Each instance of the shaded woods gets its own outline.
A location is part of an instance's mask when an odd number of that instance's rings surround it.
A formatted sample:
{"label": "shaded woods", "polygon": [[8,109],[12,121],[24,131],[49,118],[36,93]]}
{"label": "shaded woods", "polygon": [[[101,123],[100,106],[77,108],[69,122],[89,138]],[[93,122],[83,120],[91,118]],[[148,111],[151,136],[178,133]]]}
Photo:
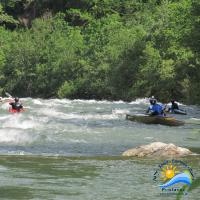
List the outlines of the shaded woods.
{"label": "shaded woods", "polygon": [[0,93],[7,91],[15,95],[47,98],[52,97],[82,98],[87,99],[93,98],[98,99],[115,99],[130,100],[140,97],[155,95],[161,100],[167,101],[172,98],[189,103],[200,103],[200,2],[196,0],[79,0],[62,0],[58,1],[48,0],[1,0],[0,9]]}

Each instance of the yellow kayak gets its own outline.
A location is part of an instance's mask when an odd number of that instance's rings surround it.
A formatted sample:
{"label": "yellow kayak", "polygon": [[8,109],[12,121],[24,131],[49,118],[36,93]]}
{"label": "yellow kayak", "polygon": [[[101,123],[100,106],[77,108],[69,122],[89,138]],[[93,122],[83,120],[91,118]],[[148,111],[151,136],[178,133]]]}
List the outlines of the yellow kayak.
{"label": "yellow kayak", "polygon": [[173,117],[159,116],[140,115],[128,115],[127,113],[126,118],[128,120],[134,121],[147,124],[158,124],[170,126],[179,126],[184,125],[184,122],[182,121],[180,121]]}

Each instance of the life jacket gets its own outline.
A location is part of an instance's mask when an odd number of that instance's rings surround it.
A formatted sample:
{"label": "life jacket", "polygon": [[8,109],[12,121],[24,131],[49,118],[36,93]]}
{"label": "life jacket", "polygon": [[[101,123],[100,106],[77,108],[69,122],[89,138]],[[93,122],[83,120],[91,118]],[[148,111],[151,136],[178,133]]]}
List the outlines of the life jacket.
{"label": "life jacket", "polygon": [[9,104],[12,106],[12,109],[19,110],[23,108],[22,104],[18,102],[14,102]]}
{"label": "life jacket", "polygon": [[158,104],[154,104],[151,109],[151,112],[158,114],[162,114],[163,112],[163,107],[162,106]]}
{"label": "life jacket", "polygon": [[171,107],[171,110],[177,109],[178,111],[179,108],[177,103],[173,103]]}

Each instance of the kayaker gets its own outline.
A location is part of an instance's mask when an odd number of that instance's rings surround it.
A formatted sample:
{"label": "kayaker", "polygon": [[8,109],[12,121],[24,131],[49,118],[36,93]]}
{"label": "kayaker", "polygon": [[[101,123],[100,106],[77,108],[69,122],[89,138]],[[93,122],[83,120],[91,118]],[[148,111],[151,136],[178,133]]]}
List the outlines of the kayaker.
{"label": "kayaker", "polygon": [[170,112],[173,112],[175,110],[179,110],[179,106],[178,105],[175,101],[176,100],[172,100],[171,103],[172,104],[170,108],[169,109]]}
{"label": "kayaker", "polygon": [[152,108],[154,101],[157,101],[153,95],[149,100],[150,105],[147,110],[146,113],[149,113],[152,109]]}
{"label": "kayaker", "polygon": [[160,104],[158,104],[156,99],[154,98],[150,98],[149,103],[150,101],[150,105],[146,112],[147,113],[151,113],[149,114],[154,116],[155,115],[164,115],[163,108]]}
{"label": "kayaker", "polygon": [[19,112],[22,108],[23,110],[23,107],[22,102],[21,104],[18,97],[15,97],[14,102],[12,102],[8,103],[12,106],[12,109],[18,111]]}

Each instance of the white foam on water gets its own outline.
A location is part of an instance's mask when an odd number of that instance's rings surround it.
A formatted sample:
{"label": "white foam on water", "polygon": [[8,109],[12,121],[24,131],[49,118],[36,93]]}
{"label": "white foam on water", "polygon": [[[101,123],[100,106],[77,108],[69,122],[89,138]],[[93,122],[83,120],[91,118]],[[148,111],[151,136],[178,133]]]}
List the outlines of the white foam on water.
{"label": "white foam on water", "polygon": [[45,123],[45,124],[49,122],[50,118],[49,120],[49,117],[45,116],[47,117],[41,117],[41,116],[37,118],[37,121],[40,123]]}
{"label": "white foam on water", "polygon": [[2,152],[7,155],[22,155],[20,156],[29,155],[33,155],[29,152],[21,151],[7,151],[5,152],[6,151]]}
{"label": "white foam on water", "polygon": [[191,120],[200,121],[200,119],[198,118],[190,118]]}
{"label": "white foam on water", "polygon": [[178,103],[178,105],[186,106],[186,105],[180,102],[176,102]]}
{"label": "white foam on water", "polygon": [[72,103],[72,100],[66,99],[53,99],[50,101],[53,101],[60,104],[68,104]]}
{"label": "white foam on water", "polygon": [[152,137],[146,137],[143,139],[151,140],[154,138]]}
{"label": "white foam on water", "polygon": [[27,98],[20,98],[21,101],[32,101],[34,99],[30,97],[25,97]]}
{"label": "white foam on water", "polygon": [[59,115],[61,117],[65,115],[65,113],[57,111],[53,108],[48,109],[50,108],[40,108],[42,109],[38,109],[37,112],[38,113],[48,116],[53,117],[58,117],[59,119]]}
{"label": "white foam on water", "polygon": [[10,116],[6,115],[8,116],[2,116],[1,115],[0,120],[4,120],[10,118]]}
{"label": "white foam on water", "polygon": [[[88,100],[74,99],[76,100],[72,100],[72,102],[83,103],[91,104],[98,103],[98,101],[94,100]],[[102,103],[104,102],[102,101],[101,101]]]}
{"label": "white foam on water", "polygon": [[59,111],[57,111],[54,109],[40,109],[39,111],[40,113],[45,115],[48,116],[55,117],[61,119],[81,119],[85,120],[92,119],[100,119],[98,120],[105,119],[115,119],[119,118],[119,116],[115,114],[87,114],[75,113],[71,113],[67,114]]}
{"label": "white foam on water", "polygon": [[111,113],[116,114],[126,114],[130,112],[129,109],[115,109],[111,111],[113,112]]}
{"label": "white foam on water", "polygon": [[83,139],[69,139],[70,142],[75,143],[87,143],[87,141]]}
{"label": "white foam on water", "polygon": [[85,119],[86,120],[91,119],[92,121],[92,119],[96,120],[100,120],[104,119],[102,120],[111,119],[117,119],[120,117],[118,115],[112,114],[87,114],[85,115],[79,116],[80,119]]}
{"label": "white foam on water", "polygon": [[113,101],[101,100],[96,100],[92,99],[94,100],[88,100],[76,99],[71,101],[73,104],[73,102],[77,103],[92,104],[124,104],[125,102],[121,100],[117,101]]}
{"label": "white foam on water", "polygon": [[8,110],[10,106],[8,102],[4,103],[1,105],[1,107],[3,110]]}
{"label": "white foam on water", "polygon": [[59,100],[61,99],[51,99],[49,100],[44,100],[42,105],[44,105],[46,107],[50,107],[50,108],[59,106],[66,107],[74,107],[71,105],[71,101],[63,99]]}
{"label": "white foam on water", "polygon": [[23,115],[17,113],[17,115],[12,115],[3,123],[2,124],[2,128],[11,128],[26,129],[31,129],[35,127],[38,127],[39,125],[38,123],[33,120],[28,119],[24,120],[22,120],[24,119],[20,117]]}
{"label": "white foam on water", "polygon": [[24,132],[20,130],[12,129],[0,129],[0,135],[1,135],[0,139],[0,143],[3,143],[16,144],[14,145],[19,144],[25,144],[29,143],[28,144],[33,142],[34,141],[34,137],[33,139],[29,134],[27,134]]}
{"label": "white foam on water", "polygon": [[100,107],[96,107],[96,110],[102,110],[102,108]]}
{"label": "white foam on water", "polygon": [[121,100],[117,101],[113,101],[101,100],[96,100],[92,99],[90,100],[76,99],[72,100],[68,99],[47,99],[49,100],[41,99],[33,99],[33,103],[37,105],[41,105],[58,104],[71,104],[75,103],[92,104],[124,104],[125,102]]}
{"label": "white foam on water", "polygon": [[25,155],[25,152],[24,151],[20,151],[18,155]]}
{"label": "white foam on water", "polygon": [[[98,100],[93,100],[95,99],[90,100],[76,99],[72,100],[68,99],[47,99],[49,100],[43,99],[39,99],[25,98],[21,98],[22,101],[26,101],[25,102],[30,100],[31,101],[36,105],[43,105],[49,107],[58,105],[69,106],[74,103],[89,104],[125,104],[128,102],[121,101],[123,100],[116,101]],[[128,103],[129,104],[137,105],[142,104],[149,104],[149,98],[147,97],[143,98],[139,98],[134,101]],[[7,102],[5,103],[3,103],[1,107],[6,110],[9,106],[9,103]],[[179,105],[183,105],[184,107],[184,104],[177,102]],[[166,104],[169,105],[170,105],[170,102]]]}
{"label": "white foam on water", "polygon": [[140,99],[136,99],[136,100],[129,103],[130,104],[137,105],[142,104],[146,104],[144,105],[149,104],[149,98],[138,98]]}
{"label": "white foam on water", "polygon": [[33,103],[37,105],[43,105],[43,103],[38,99],[33,99]]}
{"label": "white foam on water", "polygon": [[118,115],[112,114],[83,114],[85,115],[81,114],[74,114],[70,113],[72,114],[65,114],[65,116],[62,116],[66,119],[76,119],[91,120],[104,120],[109,119],[107,120],[112,119],[118,119],[119,117]]}
{"label": "white foam on water", "polygon": [[54,104],[53,100],[39,99],[32,99],[32,102],[36,105],[41,106],[50,107],[54,106]]}
{"label": "white foam on water", "polygon": [[[117,101],[110,101],[111,104],[124,104],[127,103],[121,100]],[[107,100],[107,102],[108,102],[108,101]]]}
{"label": "white foam on water", "polygon": [[[128,104],[138,105],[142,104],[146,105],[149,104],[149,99],[151,99],[146,97],[144,98],[139,98],[134,101],[133,101]],[[166,103],[163,103],[158,101],[159,104],[163,104],[169,106],[171,106],[171,103],[170,102]],[[177,102],[179,106],[180,105],[185,106],[185,105],[179,102]]]}

